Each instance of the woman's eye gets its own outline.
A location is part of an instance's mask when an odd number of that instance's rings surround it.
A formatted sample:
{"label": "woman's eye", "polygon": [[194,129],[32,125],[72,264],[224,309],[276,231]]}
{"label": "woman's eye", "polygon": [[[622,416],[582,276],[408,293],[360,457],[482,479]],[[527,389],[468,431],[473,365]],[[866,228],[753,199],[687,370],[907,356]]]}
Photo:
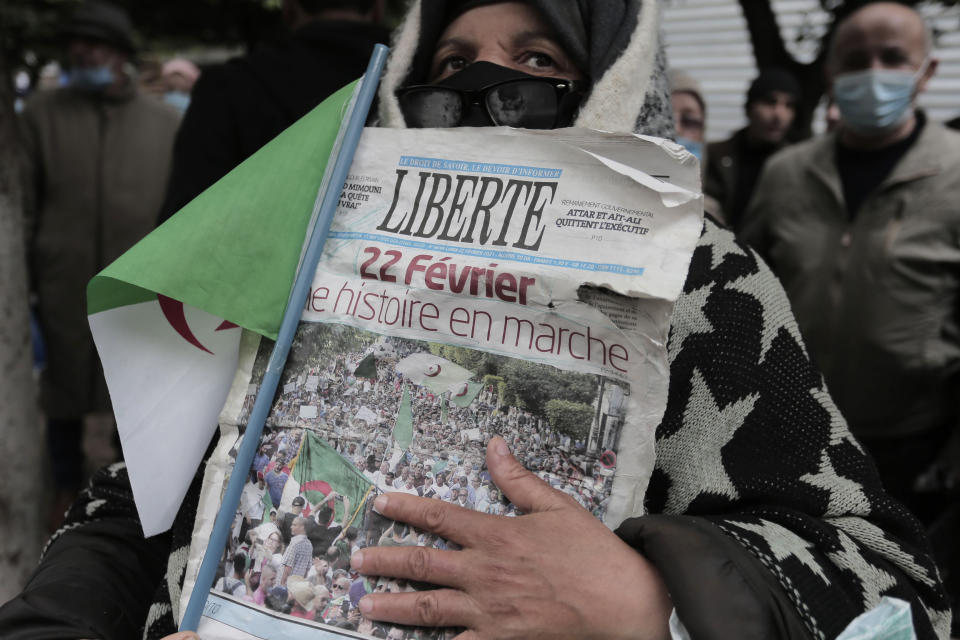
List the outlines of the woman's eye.
{"label": "woman's eye", "polygon": [[469,63],[465,57],[458,55],[451,55],[440,61],[434,74],[436,76],[444,76],[449,75],[465,68]]}
{"label": "woman's eye", "polygon": [[525,65],[535,69],[544,69],[556,66],[552,57],[547,54],[539,52],[528,52],[523,58],[522,63]]}

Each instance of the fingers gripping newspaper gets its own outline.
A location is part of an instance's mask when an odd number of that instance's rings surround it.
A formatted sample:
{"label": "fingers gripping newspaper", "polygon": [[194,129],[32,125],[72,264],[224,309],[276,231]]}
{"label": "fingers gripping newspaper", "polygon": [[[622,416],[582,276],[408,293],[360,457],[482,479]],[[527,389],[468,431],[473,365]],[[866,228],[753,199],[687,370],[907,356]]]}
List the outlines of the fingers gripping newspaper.
{"label": "fingers gripping newspaper", "polygon": [[[411,130],[367,129],[358,148],[253,465],[246,484],[219,577],[211,591],[199,631],[204,639],[297,638],[443,638],[455,635],[451,630],[409,629],[375,623],[362,617],[356,603],[365,593],[431,588],[392,579],[372,579],[350,572],[349,557],[357,549],[377,545],[418,545],[457,550],[457,542],[380,517],[371,507],[378,493],[397,491],[449,502],[499,518],[522,515],[492,481],[484,465],[486,444],[494,434],[504,437],[518,460],[554,488],[568,494],[611,528],[643,511],[643,498],[654,464],[654,431],[665,409],[668,381],[666,342],[673,303],[679,295],[703,221],[697,161],[675,144],[658,139],[571,129],[538,133],[505,129]],[[221,415],[221,439],[207,466],[181,605],[188,599],[272,344],[247,332],[241,342],[240,367]]]}

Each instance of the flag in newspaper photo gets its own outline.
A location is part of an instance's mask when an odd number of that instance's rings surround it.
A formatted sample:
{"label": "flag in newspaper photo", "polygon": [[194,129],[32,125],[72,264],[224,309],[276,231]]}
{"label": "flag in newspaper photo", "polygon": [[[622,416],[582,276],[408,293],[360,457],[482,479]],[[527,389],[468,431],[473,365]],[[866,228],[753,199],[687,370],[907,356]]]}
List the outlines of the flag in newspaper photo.
{"label": "flag in newspaper photo", "polygon": [[450,399],[457,407],[464,408],[470,405],[482,389],[483,385],[479,382],[465,381],[451,386],[450,391]]}
{"label": "flag in newspaper photo", "polygon": [[[348,523],[362,507],[365,499],[373,488],[373,484],[341,455],[313,433],[306,432],[289,478],[284,488],[283,505],[291,503],[294,496],[302,495],[312,508],[325,501],[332,491],[346,500],[335,500],[329,506],[334,509],[334,517],[337,522]],[[309,515],[312,511],[304,511]]]}
{"label": "flag in newspaper photo", "polygon": [[416,353],[405,358],[396,364],[396,370],[405,376],[416,385],[424,386],[434,393],[439,395],[464,382],[466,382],[474,374],[469,370],[441,357],[428,353]]}
{"label": "flag in newspaper photo", "polygon": [[341,122],[353,95],[357,82],[341,89],[229,173],[95,277],[88,286],[88,320],[103,365],[132,486],[146,536],[168,530],[215,428],[219,413],[236,371],[241,327],[275,340],[287,301],[326,166],[334,148]]}
{"label": "flag in newspaper photo", "polygon": [[410,394],[408,386],[404,385],[403,393],[394,428],[393,433],[394,440],[400,448],[405,451],[409,448],[413,437],[413,417]]}

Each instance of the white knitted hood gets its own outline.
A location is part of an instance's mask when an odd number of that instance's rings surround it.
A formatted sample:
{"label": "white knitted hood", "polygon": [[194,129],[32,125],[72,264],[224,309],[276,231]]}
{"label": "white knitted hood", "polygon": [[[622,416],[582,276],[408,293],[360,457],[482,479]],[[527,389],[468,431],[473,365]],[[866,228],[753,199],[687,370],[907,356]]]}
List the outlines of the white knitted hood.
{"label": "white knitted hood", "polygon": [[[623,25],[634,25],[631,33],[604,33],[595,24],[589,36],[601,49],[618,38],[623,41],[622,51],[606,51],[602,60],[594,51],[588,67],[594,72],[591,91],[582,104],[574,126],[617,132],[633,131],[663,137],[673,137],[673,121],[665,70],[666,63],[659,36],[659,7],[655,0],[578,0],[573,9],[589,14],[593,4],[622,5],[616,9],[631,19],[621,21]],[[431,37],[422,38],[422,28],[425,23],[423,11],[442,12],[448,3],[443,0],[413,0],[402,23],[394,33],[392,50],[379,89],[379,120],[381,126],[402,128],[406,126],[395,94],[396,90],[407,84],[415,63],[419,47],[432,47]],[[556,2],[558,0],[530,0],[532,4]]]}

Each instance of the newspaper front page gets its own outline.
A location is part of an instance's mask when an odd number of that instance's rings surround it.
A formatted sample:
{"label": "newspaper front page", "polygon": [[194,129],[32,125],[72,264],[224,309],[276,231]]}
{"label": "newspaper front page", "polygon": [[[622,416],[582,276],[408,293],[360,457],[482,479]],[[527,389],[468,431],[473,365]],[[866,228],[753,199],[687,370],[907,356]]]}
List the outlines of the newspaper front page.
{"label": "newspaper front page", "polygon": [[[257,453],[222,561],[199,631],[204,639],[360,638],[447,638],[455,631],[393,627],[363,619],[356,604],[365,593],[430,588],[426,585],[358,576],[349,570],[350,554],[369,545],[417,545],[456,550],[455,543],[380,516],[371,507],[378,493],[397,491],[453,503],[494,516],[522,516],[492,481],[484,465],[486,444],[493,435],[504,436],[516,458],[551,486],[568,494],[612,528],[643,511],[643,498],[654,463],[654,431],[665,409],[669,373],[665,347],[673,303],[679,295],[703,221],[697,162],[670,141],[573,129],[535,133],[505,129],[411,130],[367,129],[356,154]],[[221,416],[221,441],[207,465],[181,604],[186,605],[273,343],[245,332],[235,381]]]}

